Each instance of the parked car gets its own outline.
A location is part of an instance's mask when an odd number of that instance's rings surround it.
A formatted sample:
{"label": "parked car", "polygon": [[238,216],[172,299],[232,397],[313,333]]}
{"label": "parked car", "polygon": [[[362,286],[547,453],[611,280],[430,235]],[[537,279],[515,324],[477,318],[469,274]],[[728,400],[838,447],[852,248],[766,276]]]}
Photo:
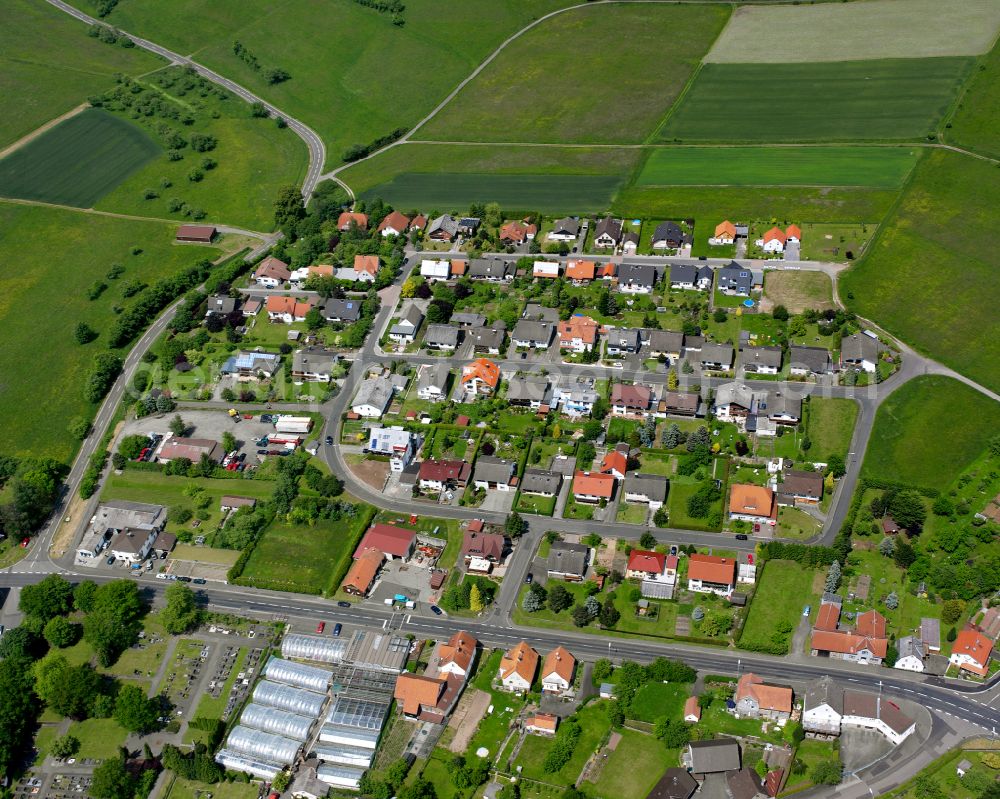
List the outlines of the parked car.
{"label": "parked car", "polygon": [[115,562],[115,558],[112,554],[112,556],[108,556],[106,560],[107,565],[113,565]]}
{"label": "parked car", "polygon": [[192,578],[191,578],[187,576],[175,576],[174,579],[178,581],[187,583],[192,581]]}
{"label": "parked car", "polygon": [[146,447],[141,450],[140,455],[136,458],[136,462],[142,462],[146,460],[147,455],[150,451],[150,447]]}
{"label": "parked car", "polygon": [[333,441],[333,437],[331,436],[326,436],[325,439],[325,444],[329,446],[332,446],[334,442]]}
{"label": "parked car", "polygon": [[748,540],[748,534],[739,533],[735,535],[735,539],[744,541]]}
{"label": "parked car", "polygon": [[325,628],[325,622],[322,621],[317,624],[316,631],[317,634],[321,634],[324,632]]}
{"label": "parked car", "polygon": [[533,574],[530,572],[526,574],[525,581],[526,584],[531,584],[533,581]]}
{"label": "parked car", "polygon": [[802,616],[809,616],[809,615],[811,611],[811,605],[806,605],[804,608]]}
{"label": "parked car", "polygon": [[194,578],[192,581],[193,584],[202,585],[206,584],[207,583],[206,579],[202,578]]}
{"label": "parked car", "polygon": [[169,575],[164,572],[163,572],[156,574],[156,579],[166,580],[169,579]]}
{"label": "parked car", "polygon": [[342,623],[336,623],[331,634],[335,637],[339,637],[341,633],[342,629]]}
{"label": "parked car", "polygon": [[675,544],[670,547],[670,555],[675,556],[676,556],[678,552],[678,548]]}
{"label": "parked car", "polygon": [[344,608],[348,608],[352,607],[351,603],[350,603],[346,601],[338,601],[337,604],[340,607]]}
{"label": "parked car", "polygon": [[436,615],[441,615],[444,613],[443,612],[438,606],[434,605],[430,605],[430,610]]}

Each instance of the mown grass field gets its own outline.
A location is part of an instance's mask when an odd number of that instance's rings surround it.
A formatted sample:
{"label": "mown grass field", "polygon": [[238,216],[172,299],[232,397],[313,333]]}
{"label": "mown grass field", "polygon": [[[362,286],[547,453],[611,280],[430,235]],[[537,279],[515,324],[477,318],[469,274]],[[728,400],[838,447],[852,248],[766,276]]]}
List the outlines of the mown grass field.
{"label": "mown grass field", "polygon": [[848,399],[812,397],[809,403],[807,432],[812,444],[809,453],[814,459],[826,460],[831,454],[838,454],[846,459],[858,414],[858,405],[852,400]]}
{"label": "mown grass field", "polygon": [[934,489],[943,490],[982,453],[992,432],[1000,428],[1000,407],[986,396],[956,380],[941,376],[921,376],[902,385],[879,407],[862,467],[862,476]]}
{"label": "mown grass field", "polygon": [[622,739],[602,767],[597,780],[591,784],[590,790],[603,799],[643,799],[648,796],[666,768],[673,766],[678,762],[679,751],[665,748],[662,742],[651,735],[625,728],[621,733]]}
{"label": "mown grass field", "polygon": [[159,145],[139,126],[100,109],[91,108],[62,122],[28,143],[0,162],[0,195],[17,198],[88,208],[124,180],[163,152]]}
{"label": "mown grass field", "polygon": [[[347,0],[331,0],[319,7],[311,0],[289,0],[278,5],[268,0],[145,0],[135,3],[119,3],[106,21],[196,59],[257,93],[316,130],[327,145],[327,166],[338,165],[347,146],[367,143],[398,128],[411,126],[421,119],[509,35],[540,16],[565,4],[560,0],[464,0],[459,14],[452,0],[407,0],[403,27],[394,25],[392,16]],[[233,53],[233,40],[239,40],[263,68],[255,71]],[[268,68],[284,68],[292,77],[283,83],[268,85],[261,73]],[[92,14],[94,7],[90,0],[74,0],[74,4]]]}
{"label": "mown grass field", "polygon": [[1000,391],[1000,336],[996,335],[1000,288],[997,278],[1000,254],[980,232],[991,228],[1000,199],[1000,173],[993,165],[956,153],[934,151],[921,161],[897,209],[861,261],[840,276],[839,293],[850,309],[867,318],[873,319],[914,347],[996,391]]}
{"label": "mown grass field", "polygon": [[[776,626],[782,622],[792,625],[793,630],[798,625],[804,606],[813,602],[812,587],[814,572],[792,561],[782,560],[767,561],[757,586],[741,637],[741,643],[769,643],[776,632]],[[785,636],[789,642],[793,633],[789,632]]]}
{"label": "mown grass field", "polygon": [[920,137],[932,131],[949,107],[974,60],[967,57],[924,59],[895,59],[831,63],[777,64],[705,64],[665,124],[659,137],[664,140],[709,141],[786,142],[902,139]]}
{"label": "mown grass field", "polygon": [[[65,429],[73,416],[90,416],[95,409],[83,399],[83,387],[95,354],[107,346],[102,336],[116,320],[111,307],[123,302],[119,284],[134,277],[148,284],[204,258],[217,258],[221,251],[214,248],[187,248],[173,245],[174,227],[158,222],[136,222],[71,211],[0,202],[0,256],[5,289],[0,305],[0,410],[16,422],[7,430],[4,451],[16,456],[48,456],[67,461],[77,447]],[[114,263],[123,264],[126,272],[95,301],[88,300],[88,289],[97,279],[102,279]],[[102,334],[92,343],[82,346],[74,340],[74,329],[81,320]],[[133,245],[143,248],[139,255],[131,255]]]}
{"label": "mown grass field", "polygon": [[[868,0],[861,3],[825,3],[814,5],[749,6],[736,9],[729,25],[713,46],[705,61],[747,63],[831,62],[878,58],[906,58],[980,54],[990,47],[1000,25],[1000,6],[990,0]],[[928,25],[927,20],[939,16],[948,20],[945,26]],[[794,31],[795,35],[774,36],[774,31]]]}
{"label": "mown grass field", "polygon": [[[550,18],[515,40],[415,136],[419,139],[477,141],[619,143],[643,142],[678,95],[728,18],[728,8],[717,6],[639,4],[594,6],[575,9]],[[614,30],[614,38],[628,46],[609,46],[608,33]],[[669,36],[670,46],[664,46],[664,35]]]}
{"label": "mown grass field", "polygon": [[765,273],[764,292],[765,297],[776,305],[782,305],[792,313],[800,313],[808,308],[820,310],[833,307],[831,278],[825,272],[811,271],[795,271],[773,270]]}
{"label": "mown grass field", "polygon": [[0,28],[0,150],[51,120],[85,102],[88,96],[112,85],[115,72],[137,75],[155,69],[164,62],[156,56],[141,50],[109,46],[87,36],[85,26],[47,3],[39,3],[28,0],[5,0],[3,24]]}
{"label": "mown grass field", "polygon": [[1000,127],[997,123],[997,116],[1000,109],[1000,43],[998,43],[982,61],[978,70],[974,72],[954,114],[950,121],[951,128],[943,132],[945,140],[976,152],[1000,158]]}
{"label": "mown grass field", "polygon": [[818,146],[814,147],[692,147],[656,149],[650,154],[634,183],[638,186],[857,186],[873,188],[892,188],[901,186],[916,163],[920,153],[915,149],[866,146]]}

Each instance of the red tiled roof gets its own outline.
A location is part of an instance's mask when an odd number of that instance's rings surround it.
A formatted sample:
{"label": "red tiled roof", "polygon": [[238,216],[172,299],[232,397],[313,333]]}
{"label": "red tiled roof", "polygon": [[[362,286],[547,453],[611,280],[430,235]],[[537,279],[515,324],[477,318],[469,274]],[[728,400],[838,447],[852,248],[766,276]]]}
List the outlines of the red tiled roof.
{"label": "red tiled roof", "polygon": [[573,260],[567,261],[567,267],[565,275],[567,279],[578,280],[594,280],[597,265],[595,261]]}
{"label": "red tiled roof", "polygon": [[469,263],[465,260],[457,259],[453,259],[450,263],[450,271],[452,276],[460,276],[465,274]]}
{"label": "red tiled roof", "polygon": [[498,384],[500,375],[500,370],[497,364],[485,358],[480,358],[463,367],[463,373],[461,379],[461,384],[478,378],[492,388],[496,388]]}
{"label": "red tiled roof", "polygon": [[695,716],[699,721],[701,717],[701,709],[698,703],[698,698],[695,696],[689,696],[685,703],[684,710],[684,716],[685,720],[689,716]]}
{"label": "red tiled roof", "polygon": [[345,211],[339,215],[337,225],[338,229],[343,230],[349,229],[352,222],[356,224],[359,229],[366,229],[368,224],[368,218],[366,214],[362,213],[354,213]]}
{"label": "red tiled roof", "polygon": [[286,297],[274,295],[268,295],[266,302],[266,309],[268,313],[290,314],[295,318],[304,317],[312,308],[311,303],[301,302],[292,297]]}
{"label": "red tiled roof", "polygon": [[763,239],[765,244],[772,240],[778,240],[783,244],[787,241],[787,237],[784,231],[777,227],[773,227],[764,234]]}
{"label": "red tiled roof", "polygon": [[454,663],[464,671],[468,672],[475,654],[478,640],[468,632],[460,631],[453,635],[447,644],[441,644],[439,648],[439,668],[450,663]]}
{"label": "red tiled roof", "polygon": [[789,239],[793,237],[801,240],[802,234],[800,227],[794,224],[787,226],[786,235]]}
{"label": "red tiled roof", "polygon": [[628,408],[647,409],[651,401],[652,395],[652,389],[647,386],[634,384],[630,385],[626,384],[617,383],[612,387],[611,400],[611,405],[624,405]]}
{"label": "red tiled roof", "polygon": [[717,239],[724,234],[733,239],[736,235],[736,226],[727,219],[716,226],[714,235]]}
{"label": "red tiled roof", "polygon": [[394,699],[402,705],[403,711],[406,715],[415,716],[420,712],[421,706],[432,707],[436,706],[447,683],[443,680],[404,672],[398,676],[394,691]]}
{"label": "red tiled roof", "polygon": [[749,484],[732,484],[729,508],[731,513],[735,513],[763,518],[776,518],[776,509],[774,493],[770,488]]}
{"label": "red tiled roof", "polygon": [[627,468],[627,458],[624,453],[616,450],[610,450],[604,457],[601,464],[601,471],[605,473],[610,473],[614,471],[621,475],[625,475]]}
{"label": "red tiled roof", "polygon": [[665,571],[665,567],[667,556],[662,553],[657,553],[652,551],[640,550],[632,550],[629,555],[627,566],[627,571],[641,571],[650,574],[661,574]]}
{"label": "red tiled roof", "polygon": [[288,268],[287,264],[272,256],[264,259],[258,266],[254,273],[254,278],[269,277],[279,280],[288,280],[291,274]]}
{"label": "red tiled roof", "polygon": [[846,654],[856,654],[866,648],[879,658],[885,658],[888,642],[885,638],[872,638],[846,631],[813,630],[811,647],[816,650]]}
{"label": "red tiled roof", "polygon": [[397,211],[393,211],[385,217],[378,227],[378,232],[381,232],[388,228],[391,228],[399,232],[405,232],[409,226],[410,222],[409,218]]}
{"label": "red tiled roof", "polygon": [[354,561],[341,586],[344,590],[353,589],[353,593],[363,596],[367,594],[376,575],[384,560],[384,555],[379,551],[370,548]]}
{"label": "red tiled roof", "polygon": [[877,610],[871,610],[858,615],[856,621],[856,633],[869,637],[880,638],[886,638],[886,620]]}
{"label": "red tiled roof", "polygon": [[[981,668],[981,673],[986,674],[992,648],[992,643],[983,633],[971,626],[967,626],[959,632],[952,646],[952,655],[965,655],[973,659]],[[970,668],[970,664],[966,664],[964,668]],[[978,673],[978,669],[970,669]]]}
{"label": "red tiled roof", "polygon": [[573,485],[573,491],[575,495],[595,496],[610,499],[613,494],[615,482],[615,476],[578,471],[574,474]]}
{"label": "red tiled roof", "polygon": [[549,675],[554,673],[569,683],[572,679],[576,663],[576,659],[570,652],[560,645],[548,653],[543,663],[541,675],[543,679]]}
{"label": "red tiled roof", "polygon": [[756,700],[760,708],[764,709],[790,713],[792,708],[792,688],[765,683],[761,678],[752,673],[746,673],[739,679],[735,699],[738,703],[744,697],[751,697]]}
{"label": "red tiled roof", "polygon": [[688,578],[707,582],[732,585],[735,581],[736,563],[734,559],[702,554],[691,554],[688,560]]}
{"label": "red tiled roof", "polygon": [[597,338],[599,325],[595,320],[587,316],[573,316],[568,320],[559,323],[558,330],[560,341],[566,343],[571,342],[575,339],[579,339],[585,344],[594,344]]}
{"label": "red tiled roof", "polygon": [[452,480],[467,481],[471,467],[467,462],[456,460],[425,460],[420,463],[418,477],[421,480],[444,482]]}
{"label": "red tiled roof", "polygon": [[361,273],[366,273],[375,276],[379,268],[379,257],[376,255],[363,255],[357,254],[354,259],[354,271]]}
{"label": "red tiled roof", "polygon": [[532,682],[538,665],[539,657],[538,653],[529,645],[525,641],[521,641],[514,647],[504,653],[500,663],[500,675],[502,680],[517,672],[528,684]]}
{"label": "red tiled roof", "polygon": [[353,557],[357,559],[367,550],[371,549],[398,557],[405,557],[409,552],[415,538],[415,531],[382,523],[374,525],[367,531],[356,549]]}
{"label": "red tiled roof", "polygon": [[837,630],[841,610],[840,606],[834,603],[823,603],[820,607],[814,629],[824,631],[833,631]]}
{"label": "red tiled roof", "polygon": [[498,561],[501,559],[504,547],[504,536],[497,534],[486,534],[467,530],[464,535],[461,553],[464,556],[468,555],[476,557],[483,557],[492,558]]}

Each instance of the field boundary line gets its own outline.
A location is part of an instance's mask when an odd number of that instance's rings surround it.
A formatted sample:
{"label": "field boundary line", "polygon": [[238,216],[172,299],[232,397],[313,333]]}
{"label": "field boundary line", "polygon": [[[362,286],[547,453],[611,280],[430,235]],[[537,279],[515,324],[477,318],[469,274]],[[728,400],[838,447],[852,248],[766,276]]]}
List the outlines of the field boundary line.
{"label": "field boundary line", "polygon": [[50,120],[27,134],[0,151],[0,159],[5,158],[42,135],[55,126],[81,113],[90,107],[89,102],[84,102],[74,108],[55,118]]}

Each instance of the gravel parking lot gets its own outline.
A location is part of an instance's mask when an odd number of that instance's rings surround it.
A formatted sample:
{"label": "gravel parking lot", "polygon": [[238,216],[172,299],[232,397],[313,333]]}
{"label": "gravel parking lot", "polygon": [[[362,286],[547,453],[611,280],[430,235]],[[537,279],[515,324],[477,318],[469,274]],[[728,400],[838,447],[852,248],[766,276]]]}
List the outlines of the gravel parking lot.
{"label": "gravel parking lot", "polygon": [[[177,412],[188,426],[188,436],[198,438],[205,438],[220,442],[224,432],[230,432],[235,436],[240,450],[246,453],[248,462],[257,463],[261,459],[256,453],[255,440],[274,432],[274,426],[269,423],[262,423],[256,415],[251,420],[242,419],[238,422],[234,421],[225,410],[183,410]],[[121,435],[158,433],[164,435],[170,432],[169,426],[176,413],[170,413],[126,421]]]}

